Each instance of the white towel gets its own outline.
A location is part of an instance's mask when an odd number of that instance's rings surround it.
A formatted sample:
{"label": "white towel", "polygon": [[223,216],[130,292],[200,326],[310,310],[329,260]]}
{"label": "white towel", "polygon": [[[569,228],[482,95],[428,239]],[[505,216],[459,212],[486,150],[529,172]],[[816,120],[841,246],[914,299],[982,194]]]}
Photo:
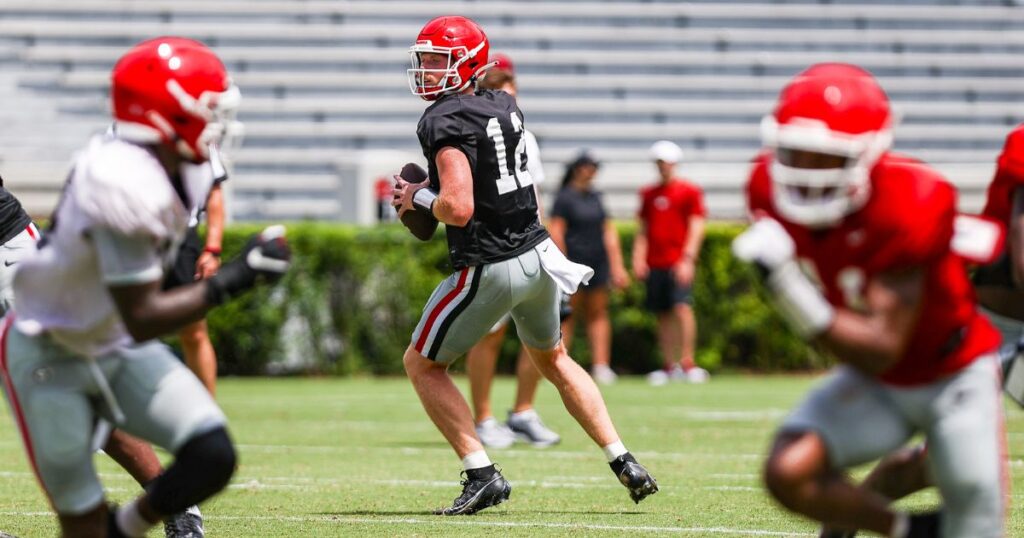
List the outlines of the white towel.
{"label": "white towel", "polygon": [[594,270],[588,266],[570,262],[549,237],[534,248],[538,254],[542,268],[553,278],[561,291],[568,295],[574,294],[580,285],[588,283],[594,274]]}

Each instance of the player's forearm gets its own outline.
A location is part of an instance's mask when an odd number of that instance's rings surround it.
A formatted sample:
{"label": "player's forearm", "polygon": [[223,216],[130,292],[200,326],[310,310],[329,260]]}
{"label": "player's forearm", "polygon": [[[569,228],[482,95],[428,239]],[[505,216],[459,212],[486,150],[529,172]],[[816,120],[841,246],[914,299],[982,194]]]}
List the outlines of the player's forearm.
{"label": "player's forearm", "polygon": [[160,291],[158,282],[154,288],[152,284],[122,288],[111,288],[111,292],[117,304],[127,330],[135,341],[142,342],[176,332],[185,326],[203,318],[214,305],[207,300],[209,281],[204,280],[195,283],[164,291]]}
{"label": "player's forearm", "polygon": [[222,246],[225,218],[225,210],[223,189],[220,183],[213,187],[208,197],[206,210],[207,216],[207,229],[205,246],[209,250],[215,252],[219,252]]}
{"label": "player's forearm", "polygon": [[898,361],[905,353],[907,342],[898,331],[894,331],[884,320],[866,317],[844,309],[836,310],[832,324],[819,338],[831,352],[835,354],[840,361],[851,365],[864,372],[875,375],[885,371]]}

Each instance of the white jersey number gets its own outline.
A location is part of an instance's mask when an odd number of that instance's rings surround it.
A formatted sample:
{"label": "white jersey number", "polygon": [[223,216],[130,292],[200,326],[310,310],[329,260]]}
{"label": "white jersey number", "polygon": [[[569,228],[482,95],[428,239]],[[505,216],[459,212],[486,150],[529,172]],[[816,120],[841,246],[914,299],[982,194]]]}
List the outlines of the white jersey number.
{"label": "white jersey number", "polygon": [[524,165],[526,157],[526,147],[523,124],[518,115],[513,113],[510,118],[513,131],[518,135],[518,143],[514,152],[514,165],[510,173],[506,155],[506,149],[504,137],[498,118],[493,117],[488,121],[487,128],[488,135],[494,143],[499,176],[496,180],[499,195],[503,195],[533,184],[533,180],[531,175]]}

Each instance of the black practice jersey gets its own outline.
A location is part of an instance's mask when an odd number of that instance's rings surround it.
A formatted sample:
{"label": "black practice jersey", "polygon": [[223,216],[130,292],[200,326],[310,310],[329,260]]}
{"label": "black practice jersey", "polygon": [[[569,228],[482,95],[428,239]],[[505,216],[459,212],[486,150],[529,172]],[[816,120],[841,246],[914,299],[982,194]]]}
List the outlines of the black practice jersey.
{"label": "black practice jersey", "polygon": [[3,181],[0,177],[0,244],[5,243],[12,239],[26,229],[31,222],[31,219],[23,209],[18,199],[5,188],[3,186]]}
{"label": "black practice jersey", "polygon": [[440,189],[435,157],[441,149],[448,146],[461,150],[466,156],[472,169],[474,188],[474,214],[465,227],[446,226],[450,258],[455,269],[497,262],[520,255],[548,237],[547,231],[539,221],[536,196],[532,179],[527,169],[523,117],[513,97],[502,91],[483,90],[473,94],[452,94],[443,97],[426,109],[418,124],[417,133],[424,154],[428,162],[428,172],[431,188]]}

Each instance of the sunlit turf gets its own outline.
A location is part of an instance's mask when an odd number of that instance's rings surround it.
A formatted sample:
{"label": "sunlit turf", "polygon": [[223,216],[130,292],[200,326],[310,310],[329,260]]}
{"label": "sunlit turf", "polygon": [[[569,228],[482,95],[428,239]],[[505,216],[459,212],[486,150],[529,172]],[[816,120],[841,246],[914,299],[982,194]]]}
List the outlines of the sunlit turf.
{"label": "sunlit turf", "polygon": [[[203,506],[210,537],[445,535],[490,535],[523,536],[579,534],[612,536],[668,534],[690,536],[814,536],[815,526],[784,512],[766,497],[757,475],[773,428],[814,382],[810,376],[716,376],[709,384],[650,387],[638,379],[626,379],[602,390],[623,440],[658,479],[661,492],[636,506],[612,476],[601,454],[565,411],[554,389],[547,385],[540,391],[538,408],[546,422],[564,436],[562,444],[548,449],[516,448],[489,451],[515,487],[509,502],[474,516],[446,518],[431,515],[430,510],[451,501],[459,492],[459,461],[428,420],[406,379],[224,379],[217,397],[229,417],[242,462],[228,491]],[[0,531],[24,537],[56,535],[56,524],[30,470],[7,411],[0,416]],[[1024,484],[1024,413],[1007,401],[1009,443],[1016,490]],[[133,481],[103,454],[95,458],[111,499],[122,503],[139,491]],[[514,380],[501,378],[495,385],[494,407],[502,413],[513,397]],[[1024,513],[1015,507],[1007,535],[1024,537]],[[922,508],[937,503],[937,496],[927,492],[910,499],[905,505]]]}

